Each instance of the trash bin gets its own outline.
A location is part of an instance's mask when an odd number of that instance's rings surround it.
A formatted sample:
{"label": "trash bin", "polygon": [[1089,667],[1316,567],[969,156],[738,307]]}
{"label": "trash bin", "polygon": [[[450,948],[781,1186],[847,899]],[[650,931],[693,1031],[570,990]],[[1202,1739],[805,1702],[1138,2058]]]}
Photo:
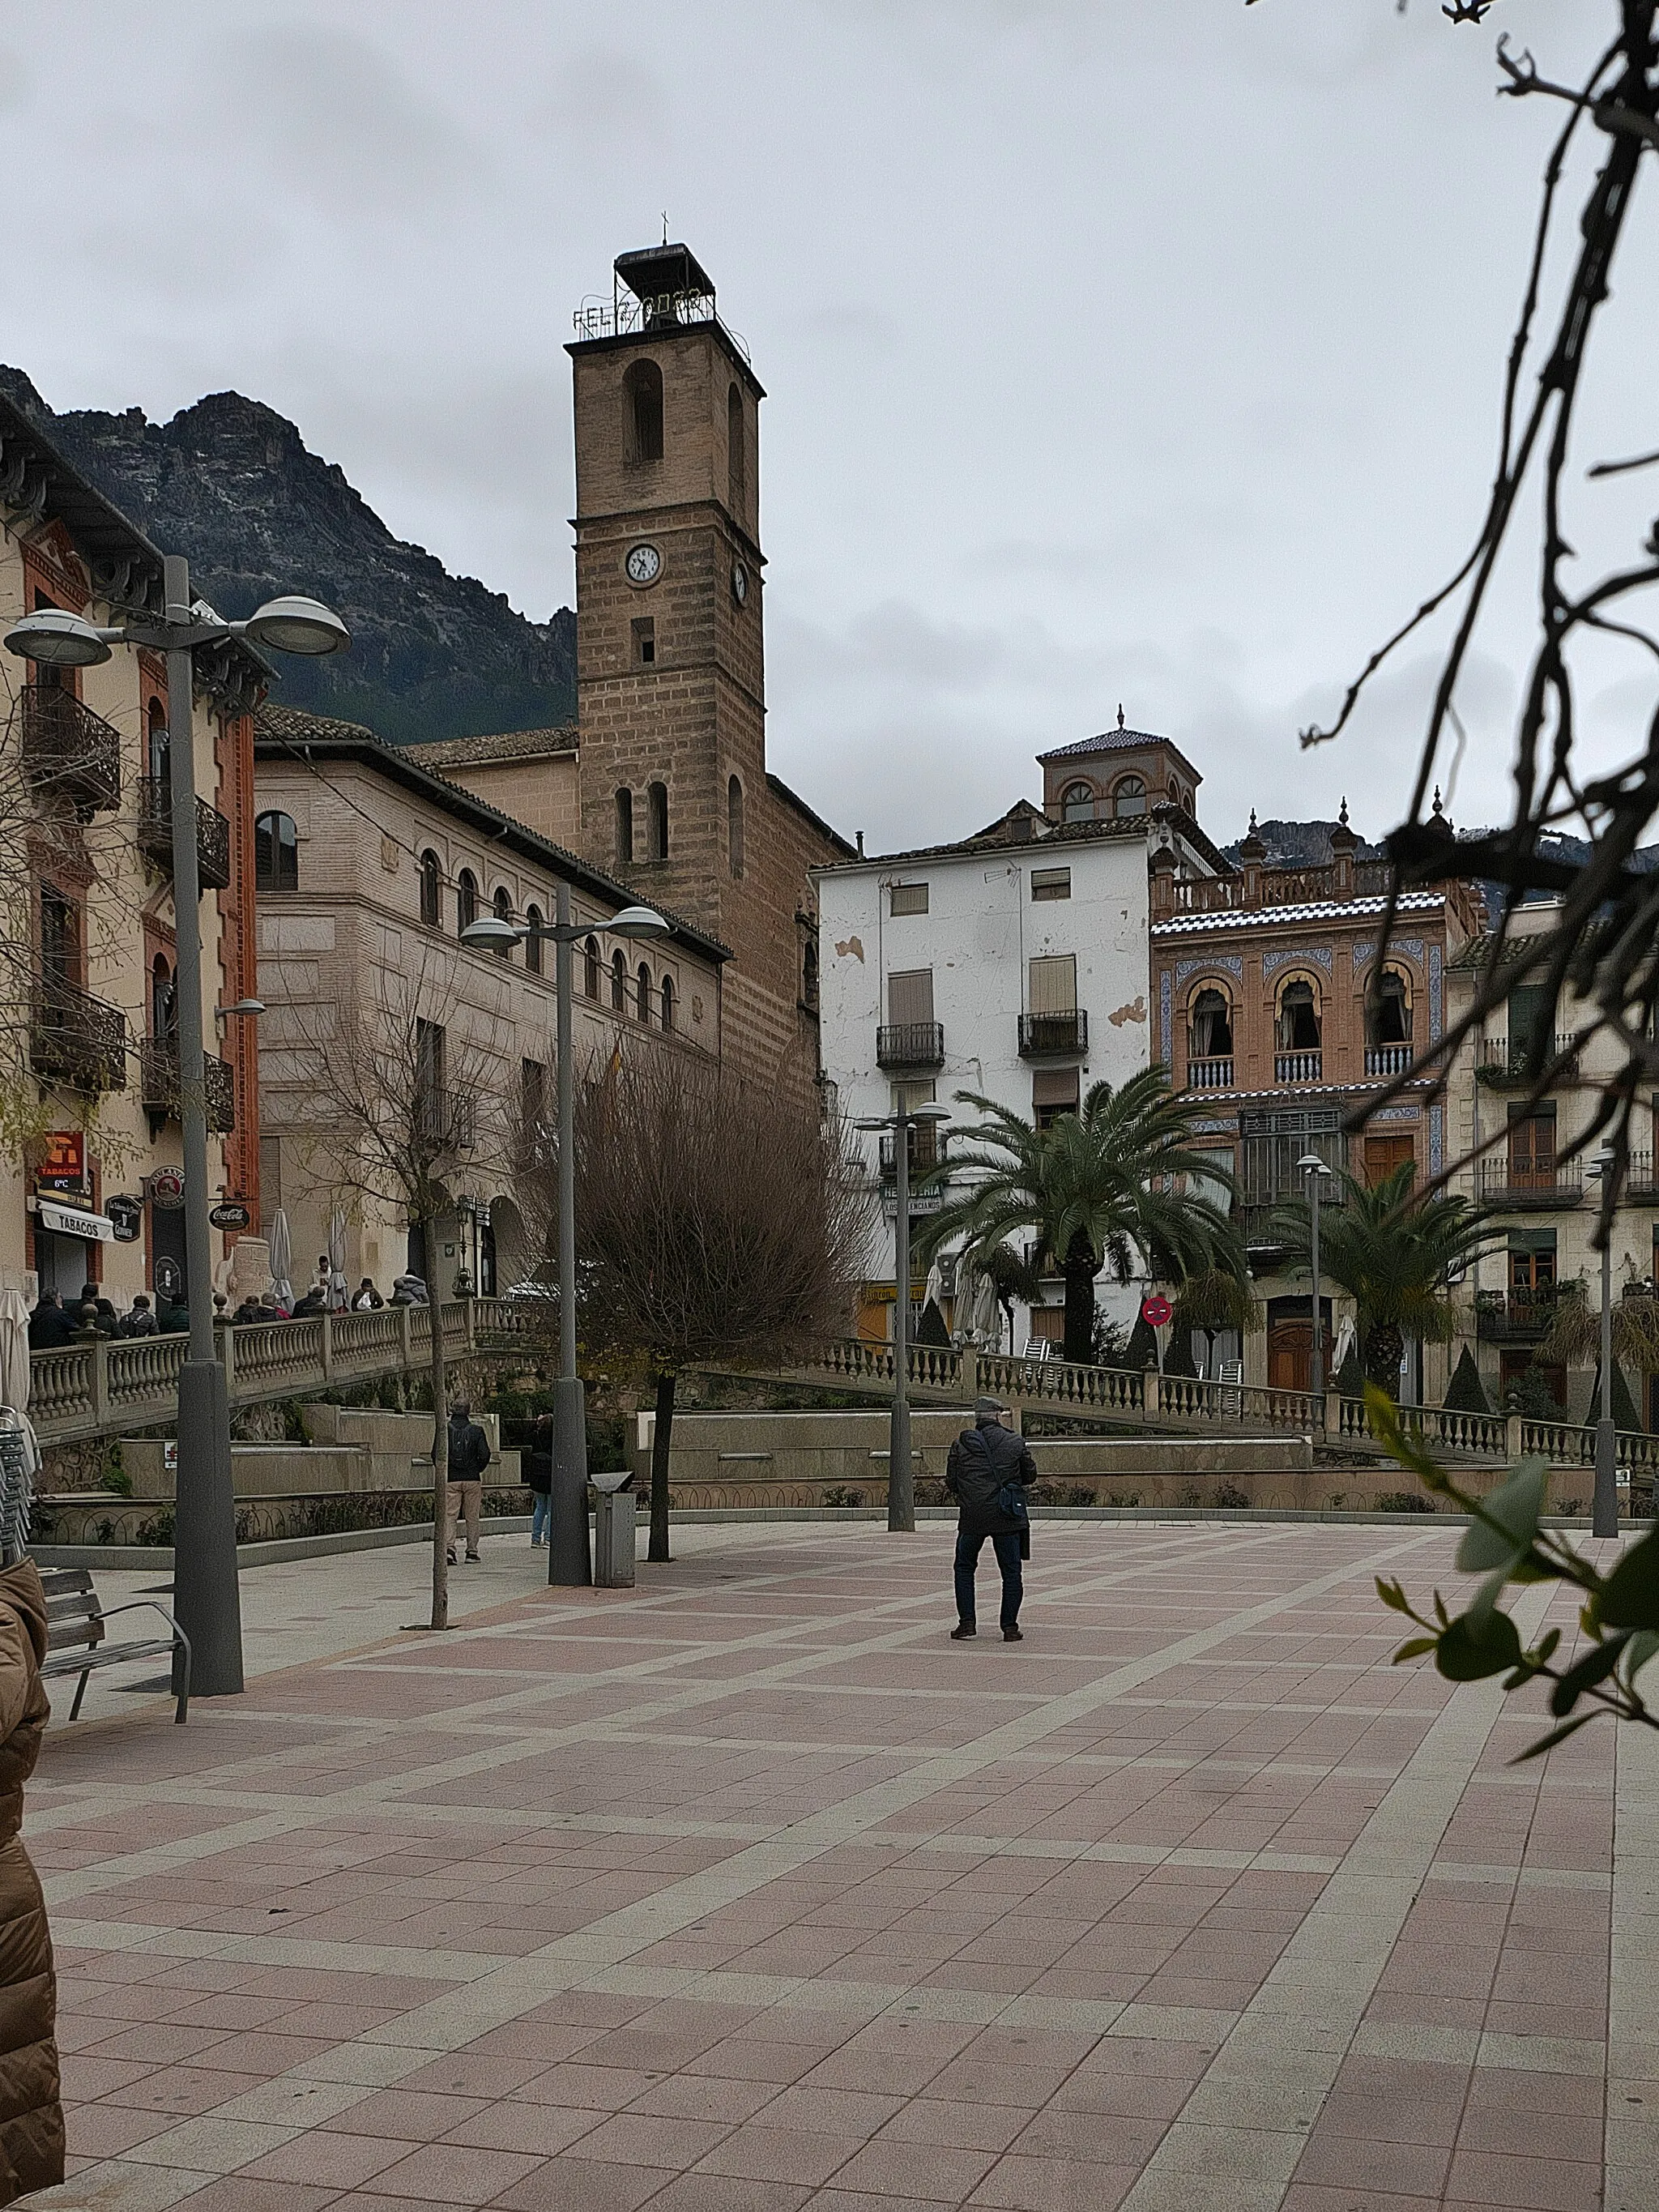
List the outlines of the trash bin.
{"label": "trash bin", "polygon": [[629,1472],[622,1470],[591,1476],[597,1496],[594,1547],[594,1583],[598,1588],[632,1588],[635,1581],[635,1500]]}

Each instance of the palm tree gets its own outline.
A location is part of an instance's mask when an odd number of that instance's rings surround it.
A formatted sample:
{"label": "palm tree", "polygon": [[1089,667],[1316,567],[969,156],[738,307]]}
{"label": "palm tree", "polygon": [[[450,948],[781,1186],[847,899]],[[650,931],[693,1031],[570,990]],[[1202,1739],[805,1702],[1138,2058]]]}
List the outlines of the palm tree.
{"label": "palm tree", "polygon": [[[1407,1336],[1445,1342],[1455,1334],[1455,1311],[1449,1292],[1449,1277],[1496,1241],[1489,1212],[1455,1194],[1413,1199],[1413,1163],[1407,1162],[1373,1188],[1346,1172],[1339,1174],[1345,1200],[1321,1206],[1321,1272],[1347,1291],[1357,1303],[1366,1377],[1394,1395]],[[1309,1202],[1304,1198],[1282,1206],[1273,1216],[1273,1232],[1295,1262],[1311,1267]]]}
{"label": "palm tree", "polygon": [[1196,1149],[1195,1104],[1171,1093],[1165,1069],[1154,1066],[1116,1087],[1104,1081],[1091,1086],[1079,1113],[1062,1115],[1045,1129],[978,1093],[956,1094],[985,1118],[953,1138],[951,1158],[925,1179],[936,1184],[966,1170],[976,1179],[928,1219],[917,1241],[924,1257],[957,1242],[979,1265],[1015,1233],[1034,1231],[1059,1262],[1065,1283],[1065,1357],[1082,1364],[1091,1358],[1097,1276],[1108,1266],[1119,1281],[1128,1281],[1138,1259],[1160,1279],[1176,1282],[1218,1268],[1243,1278],[1243,1252],[1228,1216],[1204,1191],[1215,1185],[1231,1195],[1231,1179],[1216,1170],[1213,1155]]}

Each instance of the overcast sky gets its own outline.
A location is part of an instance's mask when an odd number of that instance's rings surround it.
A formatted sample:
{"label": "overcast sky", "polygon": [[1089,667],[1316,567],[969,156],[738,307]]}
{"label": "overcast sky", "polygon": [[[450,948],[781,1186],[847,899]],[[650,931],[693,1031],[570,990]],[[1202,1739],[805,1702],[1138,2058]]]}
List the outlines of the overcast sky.
{"label": "overcast sky", "polygon": [[[1246,815],[1334,813],[1343,793],[1368,834],[1398,819],[1420,729],[1428,660],[1415,652],[1340,744],[1303,754],[1297,727],[1331,709],[1353,667],[1460,556],[1490,477],[1500,362],[1522,277],[1537,176],[1559,110],[1492,97],[1498,28],[1564,76],[1611,22],[1610,0],[1501,0],[1484,27],[1453,29],[1432,0],[196,0],[122,11],[100,0],[0,0],[0,118],[12,156],[9,316],[3,348],[57,407],[139,405],[162,419],[208,391],[232,386],[288,414],[393,527],[540,618],[572,597],[569,365],[562,349],[583,295],[608,292],[611,258],[672,231],[702,258],[767,389],[762,461],[773,765],[841,826],[890,847],[968,831],[1039,785],[1031,756],[1127,718],[1176,738],[1206,777],[1200,811],[1218,837],[1237,835]],[[1655,446],[1651,231],[1638,210],[1593,399],[1594,458]],[[1471,738],[1453,811],[1465,823],[1499,812],[1531,567],[1523,560],[1461,700]],[[1632,550],[1659,495],[1650,475],[1579,492],[1579,550]],[[1590,725],[1604,752],[1630,742],[1646,690],[1633,664],[1589,672]]]}

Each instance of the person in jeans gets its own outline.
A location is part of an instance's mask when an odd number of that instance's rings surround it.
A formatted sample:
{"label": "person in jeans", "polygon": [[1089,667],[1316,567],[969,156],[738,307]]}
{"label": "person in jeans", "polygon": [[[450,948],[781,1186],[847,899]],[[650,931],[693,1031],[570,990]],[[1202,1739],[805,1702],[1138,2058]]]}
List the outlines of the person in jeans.
{"label": "person in jeans", "polygon": [[975,1570],[983,1543],[989,1536],[1002,1577],[1000,1624],[1005,1641],[1024,1640],[1018,1622],[1023,1592],[1022,1558],[1030,1536],[1024,1489],[1036,1478],[1036,1466],[1022,1438],[1003,1425],[1004,1406],[991,1397],[975,1400],[974,1427],[961,1432],[948,1455],[945,1485],[960,1511],[953,1572],[958,1621],[951,1634],[955,1641],[976,1636]]}
{"label": "person in jeans", "polygon": [[458,1401],[452,1408],[449,1420],[447,1487],[447,1540],[448,1564],[457,1564],[456,1541],[459,1517],[465,1513],[466,1530],[466,1559],[477,1564],[483,1476],[492,1455],[489,1439],[482,1427],[471,1420],[468,1401]]}
{"label": "person in jeans", "polygon": [[550,1520],[550,1493],[552,1482],[554,1423],[552,1414],[545,1412],[536,1417],[530,1447],[525,1455],[525,1478],[532,1498],[531,1547],[542,1548],[547,1542]]}

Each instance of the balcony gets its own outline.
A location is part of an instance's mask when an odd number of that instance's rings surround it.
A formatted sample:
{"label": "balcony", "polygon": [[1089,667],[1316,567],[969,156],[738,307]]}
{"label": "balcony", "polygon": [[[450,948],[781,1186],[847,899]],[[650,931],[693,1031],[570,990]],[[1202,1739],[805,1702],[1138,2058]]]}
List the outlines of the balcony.
{"label": "balcony", "polygon": [[882,1069],[938,1068],[944,1064],[943,1024],[930,1021],[883,1024],[877,1030],[877,1061]]}
{"label": "balcony", "polygon": [[1364,1053],[1364,1073],[1369,1077],[1395,1077],[1406,1073],[1411,1066],[1413,1047],[1407,1042],[1367,1045]]}
{"label": "balcony", "polygon": [[1486,1160],[1480,1167],[1480,1197],[1486,1204],[1505,1211],[1575,1207],[1583,1200],[1582,1164],[1577,1160],[1565,1164],[1517,1160]]}
{"label": "balcony", "polygon": [[[140,783],[137,842],[141,850],[162,872],[172,873],[173,855],[171,786],[167,778],[146,777]],[[228,818],[198,798],[196,802],[198,866],[200,887],[204,890],[227,888],[230,881],[230,826]]]}
{"label": "balcony", "polygon": [[[923,1122],[911,1127],[908,1148],[908,1172],[914,1181],[943,1163],[946,1156],[946,1139],[937,1123]],[[890,1132],[879,1137],[879,1176],[884,1183],[896,1180],[896,1133]]]}
{"label": "balcony", "polygon": [[1067,1012],[1023,1014],[1018,1017],[1018,1054],[1025,1060],[1081,1057],[1088,1050],[1088,1018],[1085,1010],[1074,1010]]}
{"label": "balcony", "polygon": [[46,978],[36,981],[32,1000],[29,1041],[29,1064],[37,1075],[88,1094],[125,1089],[126,1082],[127,1026],[123,1012],[62,981]]}
{"label": "balcony", "polygon": [[1481,1340],[1496,1343],[1534,1342],[1548,1332],[1562,1299],[1578,1294],[1575,1286],[1549,1285],[1527,1290],[1481,1291],[1476,1294],[1475,1307],[1477,1336]]}
{"label": "balcony", "polygon": [[120,799],[120,737],[112,725],[82,705],[70,692],[58,686],[29,683],[20,694],[23,766],[29,784],[38,795],[59,797],[85,816],[117,808]]}
{"label": "balcony", "polygon": [[[180,1117],[180,1072],[177,1039],[149,1037],[141,1042],[142,1103],[147,1113],[159,1119],[177,1120]],[[234,1076],[229,1064],[214,1055],[204,1054],[204,1066],[207,1126],[210,1133],[228,1133],[235,1127]]]}
{"label": "balcony", "polygon": [[1646,1152],[1632,1152],[1629,1155],[1626,1176],[1622,1194],[1624,1201],[1635,1205],[1659,1205],[1659,1177],[1656,1174],[1652,1154]]}
{"label": "balcony", "polygon": [[415,1100],[416,1135],[437,1155],[469,1151],[476,1142],[477,1112],[475,1098],[447,1089],[428,1089]]}
{"label": "balcony", "polygon": [[1276,1053],[1274,1060],[1275,1083],[1281,1085],[1322,1082],[1322,1049]]}
{"label": "balcony", "polygon": [[1235,1064],[1232,1055],[1229,1054],[1194,1059],[1189,1058],[1187,1066],[1187,1088],[1194,1090],[1211,1090],[1227,1091],[1234,1088]]}
{"label": "balcony", "polygon": [[[1478,1049],[1475,1067],[1476,1080],[1495,1089],[1528,1089],[1536,1079],[1527,1072],[1527,1059],[1533,1041],[1523,1037],[1511,1042],[1502,1037],[1487,1039]],[[1577,1039],[1570,1033],[1556,1033],[1541,1066],[1552,1071],[1551,1082],[1576,1079],[1578,1074]]]}

